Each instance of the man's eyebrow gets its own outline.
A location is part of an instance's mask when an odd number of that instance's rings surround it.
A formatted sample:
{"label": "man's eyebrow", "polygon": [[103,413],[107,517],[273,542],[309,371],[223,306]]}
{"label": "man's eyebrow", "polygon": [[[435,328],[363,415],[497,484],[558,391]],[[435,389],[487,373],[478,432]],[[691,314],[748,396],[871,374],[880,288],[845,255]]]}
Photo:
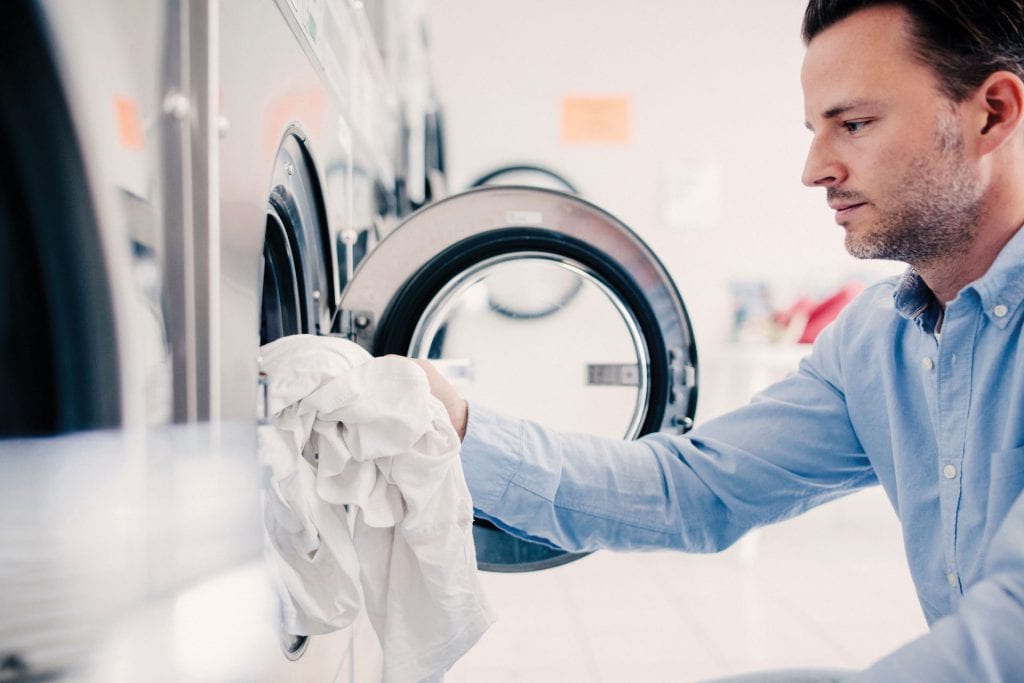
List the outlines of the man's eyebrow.
{"label": "man's eyebrow", "polygon": [[[870,103],[869,101],[863,100],[859,100],[842,103],[830,108],[822,113],[822,118],[829,120],[837,117],[853,109]],[[805,121],[805,127],[813,132],[813,127],[809,121]]]}

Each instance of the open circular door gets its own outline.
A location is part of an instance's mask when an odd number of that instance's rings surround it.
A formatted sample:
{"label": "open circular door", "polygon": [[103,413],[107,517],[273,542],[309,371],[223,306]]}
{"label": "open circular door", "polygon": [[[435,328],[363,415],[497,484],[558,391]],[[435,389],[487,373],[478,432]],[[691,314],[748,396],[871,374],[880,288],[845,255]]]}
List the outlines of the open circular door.
{"label": "open circular door", "polygon": [[[533,420],[556,429],[630,439],[652,432],[689,429],[696,406],[696,350],[685,306],[663,265],[635,233],[608,213],[574,195],[538,188],[495,186],[472,190],[430,205],[409,217],[367,257],[342,295],[340,330],[378,356],[389,352],[432,360],[466,399],[504,413]],[[480,568],[495,571],[527,571],[559,565],[581,556],[514,537],[480,519],[473,529]]]}

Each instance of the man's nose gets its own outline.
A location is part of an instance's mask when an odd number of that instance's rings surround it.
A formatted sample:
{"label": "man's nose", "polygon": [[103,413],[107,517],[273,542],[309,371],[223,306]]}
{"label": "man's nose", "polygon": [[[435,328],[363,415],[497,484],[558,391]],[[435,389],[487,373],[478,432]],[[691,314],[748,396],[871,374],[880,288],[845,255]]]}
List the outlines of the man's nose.
{"label": "man's nose", "polygon": [[809,148],[802,176],[802,183],[809,187],[814,187],[818,186],[829,187],[841,184],[846,178],[846,168],[836,157],[825,143],[816,136]]}

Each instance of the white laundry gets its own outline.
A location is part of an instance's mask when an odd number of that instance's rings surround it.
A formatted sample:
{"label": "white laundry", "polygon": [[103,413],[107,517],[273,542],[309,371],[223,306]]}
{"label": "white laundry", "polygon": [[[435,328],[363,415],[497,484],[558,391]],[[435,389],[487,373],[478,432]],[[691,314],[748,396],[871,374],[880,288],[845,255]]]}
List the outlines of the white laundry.
{"label": "white laundry", "polygon": [[[295,634],[317,635],[349,626],[364,604],[383,649],[383,681],[417,681],[442,674],[477,641],[493,620],[478,578],[472,534],[472,508],[459,457],[459,440],[441,403],[431,395],[425,374],[414,362],[398,357],[373,358],[354,343],[330,337],[294,336],[277,340],[261,348],[261,371],[268,375],[270,426],[261,427],[260,451],[272,474],[265,509],[266,530],[283,590],[285,628]],[[351,534],[348,515],[355,515]]]}

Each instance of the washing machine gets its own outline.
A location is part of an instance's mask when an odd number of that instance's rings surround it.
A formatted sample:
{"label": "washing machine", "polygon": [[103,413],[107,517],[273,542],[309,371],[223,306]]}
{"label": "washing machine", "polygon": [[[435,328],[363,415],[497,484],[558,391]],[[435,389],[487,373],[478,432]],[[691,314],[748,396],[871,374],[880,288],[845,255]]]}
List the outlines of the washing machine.
{"label": "washing machine", "polygon": [[[692,426],[697,400],[697,353],[684,302],[663,265],[637,234],[609,213],[578,196],[544,187],[482,186],[432,204],[407,218],[365,258],[341,295],[336,332],[358,343],[375,355],[396,354],[431,360],[465,398],[511,415],[531,419],[557,429],[628,439],[659,431],[684,432]],[[481,569],[512,572],[542,569],[575,560],[579,555],[519,539],[478,518],[473,529]]]}

